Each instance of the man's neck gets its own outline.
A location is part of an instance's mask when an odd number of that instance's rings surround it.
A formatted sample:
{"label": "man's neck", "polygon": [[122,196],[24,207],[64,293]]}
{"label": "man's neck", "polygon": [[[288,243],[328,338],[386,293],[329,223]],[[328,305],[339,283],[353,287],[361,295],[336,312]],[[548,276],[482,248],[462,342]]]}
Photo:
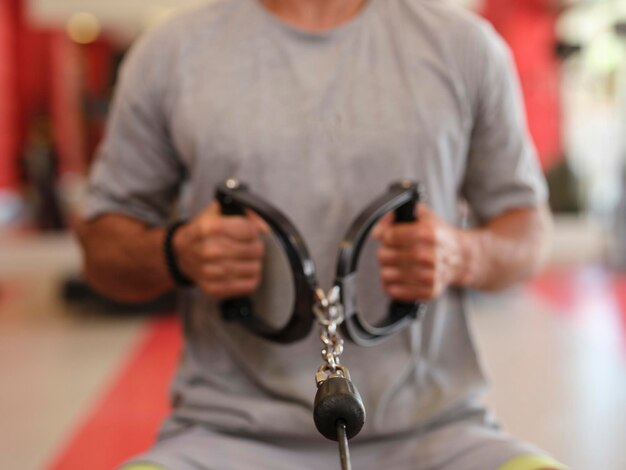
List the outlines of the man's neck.
{"label": "man's neck", "polygon": [[358,14],[361,9],[368,0],[255,0],[260,2],[271,12],[286,22],[301,29],[314,32],[328,30],[338,26],[348,21]]}

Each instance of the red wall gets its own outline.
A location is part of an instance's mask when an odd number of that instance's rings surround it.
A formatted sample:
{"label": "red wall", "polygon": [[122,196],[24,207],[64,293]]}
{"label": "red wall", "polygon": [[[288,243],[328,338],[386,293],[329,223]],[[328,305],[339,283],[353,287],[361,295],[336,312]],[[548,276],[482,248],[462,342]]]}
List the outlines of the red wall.
{"label": "red wall", "polygon": [[0,0],[0,189],[19,190],[22,183],[20,179],[20,160],[28,145],[29,129],[34,121],[43,118],[51,123],[51,137],[54,149],[59,158],[59,171],[61,175],[70,173],[84,174],[91,154],[101,131],[101,123],[97,122],[93,125],[87,122],[84,110],[87,98],[100,99],[106,96],[114,50],[105,39],[85,47],[71,41],[63,30],[45,30],[31,26],[24,15],[23,0]]}
{"label": "red wall", "polygon": [[511,46],[520,75],[528,117],[529,128],[538,149],[543,167],[547,170],[554,166],[562,157],[561,113],[560,96],[560,77],[559,64],[554,52],[555,46],[555,25],[558,15],[557,0],[486,0],[483,13]]}
{"label": "red wall", "polygon": [[17,169],[14,163],[14,156],[18,153],[19,141],[19,109],[17,61],[18,55],[18,0],[1,0],[0,5],[0,190],[8,188],[13,189],[17,186],[18,178]]}

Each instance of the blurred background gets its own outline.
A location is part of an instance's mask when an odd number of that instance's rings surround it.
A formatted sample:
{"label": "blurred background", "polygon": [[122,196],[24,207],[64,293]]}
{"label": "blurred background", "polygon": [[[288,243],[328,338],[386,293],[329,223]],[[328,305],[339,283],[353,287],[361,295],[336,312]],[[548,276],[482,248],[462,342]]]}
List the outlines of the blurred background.
{"label": "blurred background", "polygon": [[[80,255],[72,233],[94,151],[102,136],[118,66],[136,36],[201,0],[0,0],[0,469],[56,469],[109,469],[150,445],[167,408],[167,386],[181,346],[173,299],[166,297],[146,306],[120,305],[93,294],[80,279]],[[574,469],[626,470],[626,291],[626,0],[457,0],[490,20],[513,50],[523,89],[529,126],[550,185],[556,230],[551,262],[536,280],[496,296],[475,296],[472,322],[493,386],[488,398],[507,430],[548,450]]]}

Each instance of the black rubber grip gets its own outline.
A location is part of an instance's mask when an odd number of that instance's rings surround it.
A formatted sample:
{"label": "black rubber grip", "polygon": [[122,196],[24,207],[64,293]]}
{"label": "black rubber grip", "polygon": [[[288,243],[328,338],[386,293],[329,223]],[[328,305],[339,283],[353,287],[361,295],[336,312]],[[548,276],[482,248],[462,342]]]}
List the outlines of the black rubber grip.
{"label": "black rubber grip", "polygon": [[235,201],[233,199],[230,195],[224,195],[219,201],[221,209],[221,214],[228,216],[245,216],[246,213],[244,208]]}
{"label": "black rubber grip", "polygon": [[[245,320],[252,316],[253,307],[251,299],[247,297],[239,297],[222,301],[220,307],[225,320],[230,321]],[[245,216],[246,213],[244,208],[239,204],[228,194],[223,194],[217,198],[220,205],[221,213],[226,216]]]}
{"label": "black rubber grip", "polygon": [[[419,189],[418,191],[418,201],[410,201],[395,210],[395,223],[411,223],[417,221],[417,205],[419,201]],[[402,302],[393,300],[390,305],[389,310],[390,317],[395,318],[401,318],[408,315],[411,315],[415,308],[415,302]]]}
{"label": "black rubber grip", "polygon": [[395,223],[410,223],[417,220],[416,210],[417,212],[417,204],[411,201],[398,208],[395,212]]}

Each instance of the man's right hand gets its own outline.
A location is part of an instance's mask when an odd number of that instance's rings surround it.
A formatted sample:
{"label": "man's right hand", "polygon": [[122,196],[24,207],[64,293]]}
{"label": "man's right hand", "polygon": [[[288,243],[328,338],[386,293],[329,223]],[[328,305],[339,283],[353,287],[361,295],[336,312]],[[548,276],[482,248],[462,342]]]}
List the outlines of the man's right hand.
{"label": "man's right hand", "polygon": [[219,204],[215,201],[211,206],[178,230],[173,239],[173,245],[179,267],[184,274],[193,281],[205,293],[212,298],[220,300],[249,295],[256,291],[261,282],[262,262],[265,251],[264,244],[260,238],[261,234],[270,232],[268,226],[255,214],[249,213],[245,216],[225,216],[221,214]]}

